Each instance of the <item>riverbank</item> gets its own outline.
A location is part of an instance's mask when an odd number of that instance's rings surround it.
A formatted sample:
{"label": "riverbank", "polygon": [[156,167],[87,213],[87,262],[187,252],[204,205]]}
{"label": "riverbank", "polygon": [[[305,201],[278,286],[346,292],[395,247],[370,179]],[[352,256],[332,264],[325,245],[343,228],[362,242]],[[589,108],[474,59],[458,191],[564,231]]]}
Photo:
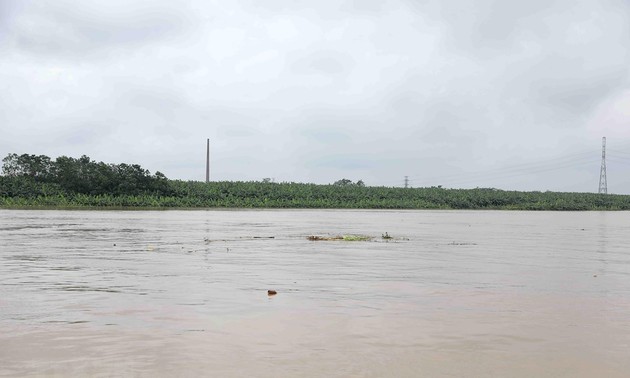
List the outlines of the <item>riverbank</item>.
{"label": "riverbank", "polygon": [[163,191],[137,194],[73,193],[52,184],[29,182],[25,185],[0,185],[0,208],[131,208],[154,209],[179,208],[287,208],[336,209],[482,209],[505,210],[549,210],[572,211],[597,210],[630,210],[630,195],[604,195],[593,193],[575,193],[507,191],[489,188],[465,189],[448,189],[436,187],[424,188],[405,188],[323,185],[296,183],[236,182],[217,182],[207,183],[188,181],[169,180]]}

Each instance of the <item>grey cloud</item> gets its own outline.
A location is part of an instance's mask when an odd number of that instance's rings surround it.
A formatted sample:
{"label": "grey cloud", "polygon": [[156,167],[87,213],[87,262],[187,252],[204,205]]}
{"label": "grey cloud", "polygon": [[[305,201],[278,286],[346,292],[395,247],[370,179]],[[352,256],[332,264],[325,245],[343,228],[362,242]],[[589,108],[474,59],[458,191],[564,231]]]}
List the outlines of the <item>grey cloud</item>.
{"label": "grey cloud", "polygon": [[357,12],[366,13],[370,14],[377,15],[396,5],[393,1],[379,0],[349,0],[342,5],[341,9],[350,12]]}
{"label": "grey cloud", "polygon": [[21,11],[23,7],[27,4],[27,1],[15,2],[17,1],[0,1],[0,42],[6,39],[8,35],[14,19]]}
{"label": "grey cloud", "polygon": [[331,51],[321,51],[296,60],[291,66],[292,72],[306,74],[319,73],[331,75],[346,73],[353,68],[354,62],[351,56],[339,52]]}
{"label": "grey cloud", "polygon": [[120,93],[120,95],[114,97],[112,107],[124,115],[130,112],[149,112],[158,116],[161,122],[167,124],[171,124],[177,121],[179,114],[181,110],[188,107],[186,100],[175,91],[170,88],[166,88],[154,86],[144,86],[125,84],[118,84],[126,89],[119,89],[114,93]]}
{"label": "grey cloud", "polygon": [[109,52],[113,48],[131,48],[163,39],[168,39],[185,31],[187,21],[181,11],[174,7],[161,7],[146,9],[131,6],[112,10],[104,13],[100,11],[98,2],[60,2],[35,2],[25,6],[22,13],[13,21],[10,36],[18,47],[24,51],[61,57],[69,55],[73,57],[102,52]]}
{"label": "grey cloud", "polygon": [[[88,154],[87,149],[93,148],[93,146],[97,144],[114,129],[114,126],[101,121],[88,120],[80,121],[69,119],[64,127],[57,131],[55,133],[52,137],[52,141],[59,144],[68,144],[78,146],[84,150],[83,154]],[[67,154],[63,151],[58,151],[57,154]]]}
{"label": "grey cloud", "polygon": [[589,76],[590,80],[563,82],[546,83],[544,82],[535,83],[533,87],[533,94],[537,99],[537,103],[551,107],[559,112],[582,115],[590,113],[599,104],[611,94],[617,91],[621,88],[620,84],[625,79],[625,75],[618,73],[604,73],[601,77],[593,76]]}
{"label": "grey cloud", "polygon": [[[592,8],[587,7],[580,11],[580,4],[585,2],[562,0],[542,0],[520,1],[485,0],[471,2],[463,1],[442,1],[434,0],[424,1],[406,0],[407,4],[418,14],[438,22],[444,26],[446,41],[453,49],[477,56],[504,54],[506,51],[517,50],[521,47],[521,43],[531,40],[546,40],[562,30],[577,17],[580,12],[592,12]],[[614,1],[603,1],[598,3],[613,7],[620,2]]]}
{"label": "grey cloud", "polygon": [[[562,58],[553,58],[527,67],[523,65],[519,68],[505,75],[506,79],[498,93],[501,97],[497,100],[501,103],[514,105],[520,103],[520,112],[527,112],[533,123],[546,123],[562,127],[569,125],[575,126],[580,124],[578,120],[588,116],[595,108],[609,97],[623,90],[628,87],[628,73],[624,67],[626,63],[630,66],[630,58],[626,62],[618,65],[619,59],[611,60],[615,63],[607,67],[589,69],[580,66],[580,59]],[[600,62],[607,62],[613,55],[602,53]],[[502,112],[507,112],[508,106]]]}
{"label": "grey cloud", "polygon": [[[540,38],[547,38],[550,32],[549,27],[540,17],[544,17],[544,13],[553,7],[554,1],[520,1],[516,2],[491,0],[492,1],[470,2],[462,9],[460,3],[455,7],[448,7],[449,2],[440,3],[447,8],[445,12],[446,19],[452,19],[457,26],[453,28],[452,41],[462,50],[473,49],[478,53],[486,53],[491,51],[517,49],[520,40],[532,34]],[[528,30],[524,36],[522,30]]]}
{"label": "grey cloud", "polygon": [[[473,2],[408,2],[423,16],[429,15],[436,20],[441,20],[445,43],[441,45],[441,51],[450,63],[439,67],[440,74],[434,78],[416,75],[398,90],[403,94],[415,83],[417,91],[405,101],[393,101],[394,107],[417,111],[434,108],[433,101],[436,97],[458,98],[486,111],[475,111],[466,115],[468,122],[474,124],[501,123],[504,128],[527,126],[534,129],[542,127],[579,127],[581,120],[596,108],[603,100],[628,87],[630,31],[627,15],[630,5],[616,1],[600,2],[596,5],[586,2],[543,1],[521,2],[487,1]],[[452,113],[465,114],[461,109],[453,108]]]}
{"label": "grey cloud", "polygon": [[269,1],[247,0],[243,0],[242,3],[249,7],[253,8],[259,11],[271,12],[275,14],[292,12],[307,13],[314,13],[329,17],[337,17],[340,9],[343,5],[345,1],[332,1],[326,0],[315,2],[308,0],[285,0]]}
{"label": "grey cloud", "polygon": [[376,14],[387,10],[397,3],[396,1],[378,0],[323,0],[316,2],[308,0],[287,0],[265,1],[248,0],[244,2],[249,6],[253,6],[257,8],[275,12],[298,11],[314,11],[334,17],[338,15],[337,13],[356,13],[357,11],[363,13],[372,13]]}
{"label": "grey cloud", "polygon": [[344,19],[350,17],[380,17],[393,9],[403,8],[405,6],[398,0],[322,0],[318,1],[304,0],[276,0],[272,1],[242,0],[241,2],[259,11],[274,15],[287,14],[293,14],[312,15],[317,17],[322,20],[328,21]]}

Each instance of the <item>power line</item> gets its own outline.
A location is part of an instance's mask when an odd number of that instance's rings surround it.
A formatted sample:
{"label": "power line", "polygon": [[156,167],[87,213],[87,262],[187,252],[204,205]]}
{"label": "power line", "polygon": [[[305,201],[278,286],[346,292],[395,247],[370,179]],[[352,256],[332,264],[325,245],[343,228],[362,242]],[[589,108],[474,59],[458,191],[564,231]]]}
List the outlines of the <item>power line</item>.
{"label": "power line", "polygon": [[[456,173],[429,177],[422,175],[405,176],[405,183],[406,187],[410,185],[417,187],[440,184],[441,185],[460,185],[470,183],[480,184],[482,180],[493,180],[517,177],[555,171],[568,168],[590,166],[592,167],[599,162],[595,150],[584,151],[563,156],[542,160],[487,169],[475,172],[470,172]],[[608,149],[608,160],[620,164],[630,164],[630,153],[626,151],[622,151],[615,149]],[[607,177],[601,177],[602,172],[600,168],[600,177],[607,193]],[[391,181],[383,184],[393,184],[397,181]],[[603,163],[607,163],[604,158]],[[601,151],[606,154],[605,150]]]}
{"label": "power line", "polygon": [[624,164],[630,164],[630,158],[624,158],[620,157],[612,156],[607,152],[607,156],[606,158],[607,162],[614,162]]}
{"label": "power line", "polygon": [[630,158],[630,153],[613,149],[607,148],[607,157],[618,156],[616,157],[626,158]]}
{"label": "power line", "polygon": [[[441,176],[436,176],[422,179],[423,182],[432,181],[434,182],[439,181],[449,181],[453,178],[460,179],[467,176],[476,177],[480,176],[501,174],[501,172],[511,172],[516,170],[539,169],[549,167],[549,159],[545,159],[547,160],[528,163],[524,163],[500,167],[477,172],[465,173],[459,173]],[[593,159],[593,152],[589,151],[579,153],[553,159],[556,161],[551,165],[570,163],[586,159]],[[420,179],[420,177],[412,177],[411,180],[415,180]]]}
{"label": "power line", "polygon": [[412,180],[415,182],[420,182],[424,184],[433,184],[437,183],[444,184],[452,184],[491,179],[498,179],[525,175],[552,171],[567,168],[574,166],[582,166],[597,161],[591,157],[583,156],[585,157],[569,160],[563,158],[551,164],[545,163],[524,164],[500,168],[495,170],[467,173],[457,174],[445,176],[429,178],[421,180]]}
{"label": "power line", "polygon": [[[459,178],[454,178],[447,180],[442,180],[438,182],[442,185],[463,185],[469,183],[478,183],[484,180],[491,180],[511,178],[526,176],[539,173],[551,172],[563,169],[588,165],[595,163],[593,159],[583,160],[582,161],[572,162],[566,162],[545,167],[530,168],[524,169],[513,170],[510,172],[492,172],[474,175],[463,175]],[[422,183],[426,183],[429,181],[425,181]]]}

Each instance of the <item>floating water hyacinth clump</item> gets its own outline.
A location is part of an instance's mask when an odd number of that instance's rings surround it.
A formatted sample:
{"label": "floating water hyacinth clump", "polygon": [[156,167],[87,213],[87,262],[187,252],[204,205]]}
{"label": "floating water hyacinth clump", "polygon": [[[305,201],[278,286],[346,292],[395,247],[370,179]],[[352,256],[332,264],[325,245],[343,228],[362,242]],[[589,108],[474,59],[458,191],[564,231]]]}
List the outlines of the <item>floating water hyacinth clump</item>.
{"label": "floating water hyacinth clump", "polygon": [[312,235],[307,237],[308,240],[313,241],[369,241],[374,238],[370,236],[360,235],[346,235],[326,236],[322,236]]}

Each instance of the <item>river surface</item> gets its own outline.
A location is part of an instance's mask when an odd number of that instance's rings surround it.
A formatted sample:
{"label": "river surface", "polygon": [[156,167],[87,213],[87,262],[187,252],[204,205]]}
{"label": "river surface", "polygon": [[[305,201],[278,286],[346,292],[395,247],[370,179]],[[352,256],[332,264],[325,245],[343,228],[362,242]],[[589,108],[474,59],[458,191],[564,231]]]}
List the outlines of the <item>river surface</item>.
{"label": "river surface", "polygon": [[[627,377],[630,371],[630,212],[396,211],[276,210],[254,211],[35,211],[0,210],[0,376],[31,377],[108,376],[173,377]],[[309,241],[309,235],[329,236],[355,234],[373,237],[370,241]],[[268,296],[267,290],[276,290],[278,295]],[[381,238],[386,231],[393,239]]]}

